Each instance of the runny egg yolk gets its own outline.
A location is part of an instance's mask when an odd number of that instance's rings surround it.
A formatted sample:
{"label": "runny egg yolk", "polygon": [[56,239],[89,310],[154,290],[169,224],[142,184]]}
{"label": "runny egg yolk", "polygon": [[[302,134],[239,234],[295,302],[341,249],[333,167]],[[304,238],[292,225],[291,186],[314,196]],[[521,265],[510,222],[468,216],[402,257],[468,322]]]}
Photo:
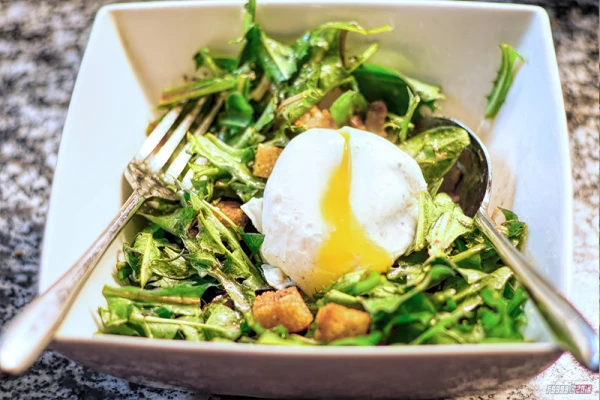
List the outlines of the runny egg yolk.
{"label": "runny egg yolk", "polygon": [[380,272],[384,271],[393,263],[390,254],[371,240],[357,220],[350,205],[350,193],[352,174],[352,164],[349,132],[340,132],[344,140],[344,146],[342,160],[333,172],[326,191],[321,201],[321,212],[324,220],[328,225],[330,234],[318,252],[317,265],[312,278],[312,284],[314,292],[318,291],[334,282],[338,278],[344,274],[359,269],[370,269]]}

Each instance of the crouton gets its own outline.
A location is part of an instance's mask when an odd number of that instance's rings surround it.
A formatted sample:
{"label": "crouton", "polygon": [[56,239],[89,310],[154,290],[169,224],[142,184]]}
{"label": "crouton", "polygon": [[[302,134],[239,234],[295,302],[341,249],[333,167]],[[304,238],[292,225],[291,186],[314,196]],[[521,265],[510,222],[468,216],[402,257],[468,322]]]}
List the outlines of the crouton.
{"label": "crouton", "polygon": [[[242,206],[239,202],[232,200],[220,200],[216,205],[217,208],[235,224],[241,227],[245,227],[249,220],[247,216],[240,207]],[[219,215],[215,213],[217,217],[223,224],[227,225],[230,224],[226,221]]]}
{"label": "crouton", "polygon": [[313,316],[295,286],[280,290],[266,292],[258,296],[255,300],[253,308],[253,314],[254,318],[262,327],[267,329],[282,325],[291,333],[306,330],[313,320]]}
{"label": "crouton", "polygon": [[336,129],[337,127],[331,115],[328,110],[320,110],[317,106],[313,106],[313,107],[295,121],[294,125],[298,127],[305,127],[306,129],[317,128],[327,128]]}
{"label": "crouton", "polygon": [[377,134],[384,137],[387,135],[384,128],[385,121],[387,114],[387,109],[386,104],[382,101],[376,101],[369,104],[366,117],[365,124],[366,130]]}
{"label": "crouton", "polygon": [[314,336],[316,340],[328,342],[339,339],[348,337],[352,337],[366,334],[369,329],[371,321],[369,314],[365,312],[349,308],[333,303],[329,303],[319,309],[316,317],[317,329]]}
{"label": "crouton", "polygon": [[276,162],[281,153],[284,149],[277,147],[268,145],[260,144],[259,143],[256,155],[253,170],[253,174],[258,177],[264,178],[268,178],[272,172]]}

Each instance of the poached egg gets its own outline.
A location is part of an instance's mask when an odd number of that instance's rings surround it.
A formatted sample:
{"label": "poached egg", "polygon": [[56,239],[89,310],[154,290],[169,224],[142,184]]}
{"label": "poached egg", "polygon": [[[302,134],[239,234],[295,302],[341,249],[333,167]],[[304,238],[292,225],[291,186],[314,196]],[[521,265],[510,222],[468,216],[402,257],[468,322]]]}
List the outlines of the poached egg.
{"label": "poached egg", "polygon": [[372,133],[347,127],[338,130],[317,128],[306,131],[290,141],[278,159],[266,185],[263,199],[253,199],[241,207],[265,238],[260,250],[262,256],[269,265],[279,268],[310,297],[346,273],[365,268],[383,272],[392,265],[395,259],[405,253],[413,242],[418,219],[418,194],[428,188],[417,162],[389,141]]}

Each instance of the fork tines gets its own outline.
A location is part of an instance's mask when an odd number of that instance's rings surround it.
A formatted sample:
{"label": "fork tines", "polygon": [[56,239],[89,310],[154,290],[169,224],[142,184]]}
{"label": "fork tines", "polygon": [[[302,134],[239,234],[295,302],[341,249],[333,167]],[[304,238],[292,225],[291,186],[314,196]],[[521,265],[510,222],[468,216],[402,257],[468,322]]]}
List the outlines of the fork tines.
{"label": "fork tines", "polygon": [[[208,96],[197,99],[191,100],[182,105],[178,105],[166,113],[145,140],[133,161],[142,169],[148,173],[161,175],[162,180],[166,183],[174,183],[185,168],[192,157],[189,143],[185,142],[185,138],[188,131],[195,135],[202,135],[208,130],[222,105],[224,100],[224,95],[218,95],[211,108],[212,99]],[[189,170],[184,180],[189,182],[189,177]],[[162,172],[166,165],[166,171]]]}

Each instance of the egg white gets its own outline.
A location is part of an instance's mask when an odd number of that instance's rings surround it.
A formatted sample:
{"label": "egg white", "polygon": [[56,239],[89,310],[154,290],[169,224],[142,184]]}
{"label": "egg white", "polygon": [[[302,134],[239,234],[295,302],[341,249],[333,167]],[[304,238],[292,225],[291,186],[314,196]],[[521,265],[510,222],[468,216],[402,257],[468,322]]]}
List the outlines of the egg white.
{"label": "egg white", "polygon": [[[272,173],[267,182],[263,199],[254,199],[242,207],[259,231],[266,236],[261,248],[261,253],[267,263],[280,269],[303,290],[310,293],[311,281],[320,249],[329,236],[329,229],[321,214],[321,202],[334,169],[340,164],[343,155],[344,139],[336,129],[311,129],[294,138],[286,147],[279,158]],[[418,194],[428,188],[417,162],[389,141],[370,132],[344,127],[344,131],[349,132],[352,173],[350,193],[350,205],[357,220],[372,241],[387,251],[393,260],[403,254],[413,242],[418,218]]]}

